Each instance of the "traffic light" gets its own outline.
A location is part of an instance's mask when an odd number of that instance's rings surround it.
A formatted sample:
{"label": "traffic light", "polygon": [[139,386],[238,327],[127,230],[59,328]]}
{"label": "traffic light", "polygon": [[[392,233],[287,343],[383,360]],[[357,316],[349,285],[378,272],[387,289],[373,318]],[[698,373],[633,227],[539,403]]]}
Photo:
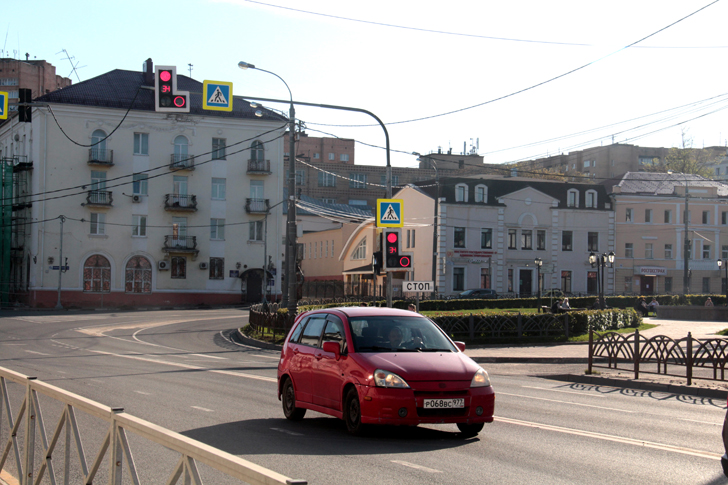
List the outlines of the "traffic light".
{"label": "traffic light", "polygon": [[383,261],[382,259],[383,255],[383,251],[377,251],[373,253],[372,265],[373,267],[373,273],[376,275],[380,275],[383,265]]}
{"label": "traffic light", "polygon": [[[32,106],[18,106],[19,122],[32,122]],[[32,98],[31,89],[25,88],[19,88],[19,103],[32,103]]]}
{"label": "traffic light", "polygon": [[155,111],[160,112],[166,112],[189,113],[190,109],[189,104],[190,100],[189,91],[177,91],[177,78],[175,66],[157,66],[155,76]]}
{"label": "traffic light", "polygon": [[387,270],[398,269],[406,269],[411,268],[412,262],[410,253],[405,254],[400,252],[400,237],[401,235],[399,230],[388,230],[384,232],[385,253],[384,257],[385,267]]}

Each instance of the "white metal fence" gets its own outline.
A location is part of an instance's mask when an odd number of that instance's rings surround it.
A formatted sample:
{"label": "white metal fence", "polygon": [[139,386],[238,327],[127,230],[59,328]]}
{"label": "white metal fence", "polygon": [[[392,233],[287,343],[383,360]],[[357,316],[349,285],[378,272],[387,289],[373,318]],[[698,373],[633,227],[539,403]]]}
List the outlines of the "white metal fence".
{"label": "white metal fence", "polygon": [[[142,474],[133,457],[131,442],[140,438],[176,454],[178,460],[167,470],[161,470],[167,484],[171,485],[180,482],[186,485],[203,485],[198,465],[203,464],[220,472],[226,476],[252,484],[306,484],[306,480],[294,480],[228,453],[128,414],[120,408],[111,408],[28,376],[0,367],[0,462],[0,472],[14,466],[11,472],[17,476],[21,485],[82,483],[91,485],[95,479],[114,485],[125,483],[142,484]],[[97,431],[101,425],[103,439],[90,440],[97,446],[95,455],[88,455],[85,449],[77,411],[90,418]],[[41,398],[55,402],[60,410],[56,427],[48,434],[41,407]],[[10,390],[20,399],[18,412],[13,415],[11,394],[7,391],[15,384],[23,388]],[[154,467],[162,467],[161,461],[151,460]],[[79,463],[74,463],[71,458],[75,450]],[[151,483],[162,483],[156,478]],[[4,437],[3,428],[9,436]]]}

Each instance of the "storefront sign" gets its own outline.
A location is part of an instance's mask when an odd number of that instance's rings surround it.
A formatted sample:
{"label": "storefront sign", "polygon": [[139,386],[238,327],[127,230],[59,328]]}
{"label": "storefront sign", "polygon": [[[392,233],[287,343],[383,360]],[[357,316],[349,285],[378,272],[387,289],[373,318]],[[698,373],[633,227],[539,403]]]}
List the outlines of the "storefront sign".
{"label": "storefront sign", "polygon": [[638,274],[642,275],[651,276],[663,276],[667,275],[667,269],[660,267],[640,267],[638,273]]}

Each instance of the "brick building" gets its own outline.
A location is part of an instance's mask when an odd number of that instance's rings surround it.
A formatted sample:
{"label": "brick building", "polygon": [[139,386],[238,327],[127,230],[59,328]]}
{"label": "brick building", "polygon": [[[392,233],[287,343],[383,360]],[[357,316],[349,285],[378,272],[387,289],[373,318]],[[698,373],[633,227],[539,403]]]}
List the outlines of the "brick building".
{"label": "brick building", "polygon": [[[56,68],[44,60],[21,60],[3,57],[0,61],[0,91],[9,92],[9,103],[13,104],[19,102],[19,88],[31,89],[32,99],[59,89],[72,85],[71,79],[56,75]],[[13,111],[17,108],[13,106],[9,109]]]}

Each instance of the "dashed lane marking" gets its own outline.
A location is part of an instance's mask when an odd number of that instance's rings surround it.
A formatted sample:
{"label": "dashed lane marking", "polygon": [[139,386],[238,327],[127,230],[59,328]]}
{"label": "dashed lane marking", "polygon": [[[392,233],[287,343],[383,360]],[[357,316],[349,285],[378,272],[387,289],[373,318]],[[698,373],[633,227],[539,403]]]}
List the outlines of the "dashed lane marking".
{"label": "dashed lane marking", "polygon": [[565,401],[542,398],[531,396],[522,395],[500,392],[497,394],[502,395],[517,397],[526,398],[530,400],[536,400],[566,404],[577,406],[593,408],[622,412],[627,413],[634,413],[637,411],[614,408],[592,405],[584,404],[580,403],[576,403],[572,401]]}
{"label": "dashed lane marking", "polygon": [[557,392],[573,394],[577,394],[582,396],[603,398],[607,396],[596,394],[587,394],[582,392],[572,391],[567,391],[558,389],[542,387],[530,386],[520,386],[525,388]]}
{"label": "dashed lane marking", "polygon": [[275,431],[293,436],[304,436],[303,434],[279,428],[270,428],[270,429]]}
{"label": "dashed lane marking", "polygon": [[151,395],[150,393],[136,390],[134,392],[139,394],[146,395]]}
{"label": "dashed lane marking", "polygon": [[191,406],[191,408],[199,410],[206,412],[215,412],[212,410],[207,408],[196,406]]}
{"label": "dashed lane marking", "polygon": [[50,354],[48,354],[40,352],[28,350],[23,350],[28,353],[40,355],[45,356],[50,356]]}
{"label": "dashed lane marking", "polygon": [[398,464],[407,467],[430,473],[444,473],[439,470],[426,467],[408,462],[404,461],[396,460],[391,460],[392,463]]}
{"label": "dashed lane marking", "polygon": [[216,356],[201,354],[189,354],[192,356],[203,357],[213,359],[228,360],[227,358]]}

